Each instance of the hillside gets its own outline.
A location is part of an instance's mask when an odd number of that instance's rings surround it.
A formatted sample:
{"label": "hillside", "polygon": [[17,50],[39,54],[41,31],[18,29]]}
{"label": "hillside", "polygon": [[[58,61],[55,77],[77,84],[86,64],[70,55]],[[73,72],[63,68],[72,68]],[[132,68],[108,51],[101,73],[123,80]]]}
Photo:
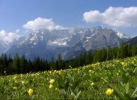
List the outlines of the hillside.
{"label": "hillside", "polygon": [[67,99],[73,100],[76,99],[119,99],[121,100],[137,98],[137,56],[133,57],[124,59],[118,59],[89,65],[74,69],[63,70],[57,71],[40,72],[33,74],[26,74],[22,75],[22,74],[18,75],[2,76],[0,78],[0,96],[1,100],[14,99],[19,99],[26,100],[31,99],[38,100],[38,99],[42,100]]}
{"label": "hillside", "polygon": [[137,43],[137,36],[133,38],[126,42],[129,44],[132,45],[136,45]]}

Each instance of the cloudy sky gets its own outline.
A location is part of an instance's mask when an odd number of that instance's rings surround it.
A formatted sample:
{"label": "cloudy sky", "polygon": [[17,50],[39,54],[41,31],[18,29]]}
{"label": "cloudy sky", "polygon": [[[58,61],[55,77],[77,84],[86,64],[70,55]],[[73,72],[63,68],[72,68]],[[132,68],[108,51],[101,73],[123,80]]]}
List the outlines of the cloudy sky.
{"label": "cloudy sky", "polygon": [[137,0],[0,0],[0,37],[5,36],[8,38],[16,38],[13,36],[19,37],[18,35],[24,33],[21,31],[27,30],[31,30],[33,31],[43,29],[53,30],[56,29],[63,29],[69,27],[83,26],[88,27],[97,26],[101,25],[102,26],[109,27],[118,31],[126,33],[131,36],[133,36],[137,35]]}

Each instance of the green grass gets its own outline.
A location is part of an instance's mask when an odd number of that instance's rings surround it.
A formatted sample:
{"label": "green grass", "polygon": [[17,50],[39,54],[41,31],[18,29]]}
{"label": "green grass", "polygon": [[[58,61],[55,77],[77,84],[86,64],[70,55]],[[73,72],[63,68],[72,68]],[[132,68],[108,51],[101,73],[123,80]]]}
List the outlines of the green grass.
{"label": "green grass", "polygon": [[[22,75],[22,74],[18,75],[0,76],[0,100],[14,99],[25,100],[41,100],[68,99],[72,100],[83,99],[85,100],[90,99],[109,99],[128,100],[137,98],[137,57],[132,57],[130,58],[122,59],[109,61],[100,63],[93,64],[85,66],[79,68],[71,69],[56,71],[51,71],[39,72],[34,74],[30,74],[30,73]],[[109,88],[110,88],[114,90],[114,92],[110,95],[105,94],[105,91]],[[33,90],[31,97],[28,93],[29,88]],[[51,83],[50,82],[51,78],[55,80],[55,82]],[[51,88],[49,88],[50,84],[52,84]]]}

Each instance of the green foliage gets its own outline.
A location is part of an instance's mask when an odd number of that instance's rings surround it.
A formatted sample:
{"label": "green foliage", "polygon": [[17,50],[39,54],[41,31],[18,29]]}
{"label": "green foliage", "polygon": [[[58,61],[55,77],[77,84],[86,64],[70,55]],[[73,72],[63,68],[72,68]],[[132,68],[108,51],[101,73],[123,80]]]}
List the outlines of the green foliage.
{"label": "green foliage", "polygon": [[16,55],[15,57],[11,58],[4,54],[0,56],[0,75],[18,74],[21,73],[36,72],[41,71],[56,70],[65,69],[74,68],[90,64],[98,62],[120,58],[124,58],[133,56],[137,55],[137,45],[131,46],[127,44],[122,44],[118,47],[111,48],[109,45],[107,48],[103,48],[99,50],[85,52],[85,53],[80,55],[74,59],[68,60],[63,60],[61,54],[60,56],[59,54],[57,59],[52,58],[50,62],[49,62],[38,57],[32,60],[29,60],[27,59],[23,56]]}
{"label": "green foliage", "polygon": [[[1,100],[13,99],[30,100],[46,100],[44,99],[49,100],[61,99],[66,100],[66,99],[75,100],[90,100],[94,99],[103,100],[101,99],[108,100],[136,100],[137,98],[137,57],[129,57],[131,58],[122,59],[118,59],[104,62],[92,64],[85,66],[77,68],[72,69],[47,71],[43,72],[32,73],[4,76],[0,76],[0,96]],[[110,93],[109,94],[105,91],[111,88],[114,91]],[[28,92],[29,89],[32,89],[31,96]]]}

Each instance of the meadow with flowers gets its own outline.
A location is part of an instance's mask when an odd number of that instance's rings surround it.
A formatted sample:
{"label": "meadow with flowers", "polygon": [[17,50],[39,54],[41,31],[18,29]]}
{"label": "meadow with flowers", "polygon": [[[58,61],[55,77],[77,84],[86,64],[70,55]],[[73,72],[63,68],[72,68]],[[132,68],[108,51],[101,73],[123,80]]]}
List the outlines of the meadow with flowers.
{"label": "meadow with flowers", "polygon": [[0,99],[3,100],[11,99],[28,100],[43,100],[68,99],[72,100],[83,99],[111,99],[124,100],[137,99],[137,57],[129,57],[131,58],[119,59],[97,63],[72,69],[47,71],[43,72],[31,73],[14,75],[4,76],[0,76]]}

